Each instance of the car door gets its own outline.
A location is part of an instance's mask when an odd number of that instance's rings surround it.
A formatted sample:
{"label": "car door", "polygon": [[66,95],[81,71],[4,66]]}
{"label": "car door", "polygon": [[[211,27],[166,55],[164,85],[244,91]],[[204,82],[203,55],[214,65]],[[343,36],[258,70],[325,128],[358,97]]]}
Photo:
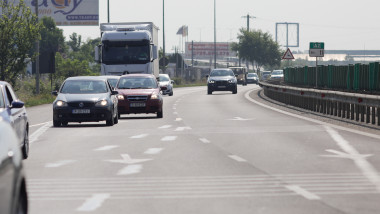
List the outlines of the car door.
{"label": "car door", "polygon": [[12,102],[17,100],[17,98],[13,90],[10,85],[5,85],[4,90],[5,88],[5,96],[6,104],[8,107],[8,111],[10,111],[11,122],[13,127],[16,132],[17,136],[20,140],[21,143],[25,133],[26,119],[26,111],[24,107],[22,108],[12,108]]}
{"label": "car door", "polygon": [[6,137],[8,133],[5,133],[5,130],[0,130],[0,213],[10,213],[12,201],[14,184],[13,180],[15,175],[15,169],[13,165],[12,156],[13,155],[10,144],[9,140]]}

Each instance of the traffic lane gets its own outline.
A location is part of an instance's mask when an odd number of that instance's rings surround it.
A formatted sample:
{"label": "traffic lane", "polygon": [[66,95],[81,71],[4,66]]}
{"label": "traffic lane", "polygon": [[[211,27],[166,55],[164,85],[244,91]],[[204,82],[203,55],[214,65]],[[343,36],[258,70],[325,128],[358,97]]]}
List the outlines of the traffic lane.
{"label": "traffic lane", "polygon": [[[250,165],[231,159],[229,154],[199,140],[189,130],[179,131],[177,126],[156,132],[151,129],[148,135],[144,135],[147,129],[144,119],[132,119],[121,120],[119,130],[114,132],[110,128],[104,131],[96,130],[96,134],[90,134],[88,130],[96,127],[70,126],[66,128],[53,128],[54,131],[59,129],[63,131],[62,137],[71,134],[74,139],[83,137],[84,141],[68,139],[60,145],[56,142],[44,146],[58,147],[63,154],[55,153],[56,160],[67,158],[76,161],[64,166],[59,166],[59,161],[51,160],[51,167],[32,175],[29,181],[32,213],[42,213],[50,207],[60,207],[55,213],[69,213],[75,210],[90,210],[94,208],[84,202],[96,197],[104,199],[93,212],[97,213],[127,211],[142,213],[157,211],[161,209],[167,213],[185,212],[196,207],[198,212],[219,211],[223,213],[230,213],[232,209],[240,213],[249,213],[253,210],[262,209],[269,203],[279,205],[268,210],[277,211],[286,204],[291,204],[294,199],[295,194],[280,184],[278,180],[264,174]],[[111,162],[121,160],[120,153],[126,152],[136,159],[150,160],[136,165],[142,164],[140,174],[126,171],[123,175],[124,164],[119,162]],[[110,135],[123,137],[127,142],[112,142],[120,148],[109,150],[97,150],[109,145],[107,140],[100,137]],[[159,154],[146,154],[150,147],[165,149]],[[143,204],[151,204],[151,207],[132,206],[129,204]],[[303,213],[302,208],[292,209],[292,213]],[[132,120],[134,126],[127,129],[125,125]],[[177,136],[174,138],[163,140],[168,136]],[[323,206],[317,210],[329,210]],[[160,128],[165,122],[154,126]],[[71,145],[81,143],[79,147]],[[161,206],[164,199],[166,206]],[[39,143],[45,141],[42,137]],[[116,203],[121,200],[125,203]],[[252,204],[258,205],[252,208]]]}
{"label": "traffic lane", "polygon": [[30,127],[29,135],[33,134],[34,132],[47,123],[52,121],[52,117],[53,113],[52,108],[52,104],[43,104],[45,105],[41,105],[27,108],[27,112],[29,121],[29,129]]}
{"label": "traffic lane", "polygon": [[[379,199],[377,195],[374,197],[368,196],[378,193],[377,187],[371,179],[363,173],[363,169],[349,158],[330,156],[332,151],[341,151],[340,142],[336,142],[327,132],[325,126],[285,115],[265,109],[260,106],[255,106],[248,102],[242,102],[237,98],[225,93],[211,98],[202,94],[194,94],[203,105],[197,104],[197,116],[192,115],[188,109],[194,109],[190,102],[182,104],[187,108],[180,108],[179,111],[187,125],[195,127],[198,125],[202,128],[193,132],[199,132],[206,136],[209,141],[224,150],[234,154],[250,163],[255,167],[274,176],[279,175],[286,178],[293,174],[298,175],[311,174],[305,178],[301,176],[283,180],[291,184],[300,185],[297,181],[305,182],[309,185],[316,179],[331,185],[335,182],[341,182],[346,186],[333,186],[341,191],[332,191],[328,189],[317,193],[328,195],[338,195],[346,191],[346,194],[360,194],[349,200],[354,201],[362,197],[361,193],[370,198],[370,210],[380,208],[374,202]],[[344,138],[350,139],[349,135],[356,135],[359,140],[354,144],[361,144],[362,141],[369,142],[373,148],[378,152],[378,144],[371,144],[374,140],[365,136],[360,136],[350,133],[347,137],[343,132]],[[222,122],[230,119],[226,115],[242,115],[227,123]],[[359,203],[354,203],[357,210],[363,209]],[[198,123],[200,118],[208,118],[202,124]],[[352,185],[351,180],[358,183],[360,185]],[[213,99],[211,104],[206,103],[211,99]],[[187,100],[196,99],[189,96]],[[376,169],[373,173],[378,177]],[[223,96],[223,101],[219,98]],[[334,176],[331,181],[330,176]],[[207,136],[208,129],[210,133]]]}

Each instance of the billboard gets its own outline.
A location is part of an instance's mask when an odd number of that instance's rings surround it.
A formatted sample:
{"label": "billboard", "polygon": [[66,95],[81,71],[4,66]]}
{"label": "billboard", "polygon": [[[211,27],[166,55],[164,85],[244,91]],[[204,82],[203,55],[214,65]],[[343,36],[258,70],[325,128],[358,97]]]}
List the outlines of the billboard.
{"label": "billboard", "polygon": [[[214,42],[194,42],[193,46],[191,42],[186,42],[185,49],[185,57],[187,58],[191,58],[193,52],[194,56],[194,59],[209,59],[214,58]],[[217,44],[216,42],[216,46],[217,60],[221,60],[232,57],[236,57],[236,52],[232,51],[230,45],[231,47],[231,43],[223,42],[218,42]]]}
{"label": "billboard", "polygon": [[[32,11],[35,12],[35,6],[38,1],[39,13],[39,17],[45,17],[43,16],[52,17],[55,21],[57,26],[99,26],[99,0],[24,0],[25,4],[31,7]],[[17,3],[20,1],[16,0],[13,2]]]}

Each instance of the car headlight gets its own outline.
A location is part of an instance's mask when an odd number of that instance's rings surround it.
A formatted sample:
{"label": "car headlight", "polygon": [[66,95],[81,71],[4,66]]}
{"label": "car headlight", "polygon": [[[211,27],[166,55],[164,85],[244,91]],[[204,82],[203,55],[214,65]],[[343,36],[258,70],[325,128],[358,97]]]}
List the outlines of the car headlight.
{"label": "car headlight", "polygon": [[214,80],[210,80],[209,83],[213,83],[212,84],[216,82]]}
{"label": "car headlight", "polygon": [[67,102],[60,100],[59,100],[54,104],[58,107],[66,107],[67,106]]}
{"label": "car headlight", "polygon": [[100,106],[102,106],[102,107],[107,105],[108,103],[108,101],[106,100],[100,100],[102,101],[99,101],[94,105],[99,107]]}
{"label": "car headlight", "polygon": [[152,94],[151,97],[151,99],[159,99],[159,98],[158,94]]}
{"label": "car headlight", "polygon": [[117,95],[118,100],[124,100],[124,96],[119,94],[120,95]]}

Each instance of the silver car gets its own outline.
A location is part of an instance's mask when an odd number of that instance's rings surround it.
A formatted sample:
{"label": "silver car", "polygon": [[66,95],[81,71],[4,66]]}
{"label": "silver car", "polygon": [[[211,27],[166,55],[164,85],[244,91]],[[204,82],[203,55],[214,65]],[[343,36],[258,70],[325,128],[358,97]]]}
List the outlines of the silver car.
{"label": "silver car", "polygon": [[159,84],[162,90],[162,93],[163,95],[168,94],[169,96],[173,96],[173,87],[174,81],[170,79],[169,75],[167,74],[159,74]]}

